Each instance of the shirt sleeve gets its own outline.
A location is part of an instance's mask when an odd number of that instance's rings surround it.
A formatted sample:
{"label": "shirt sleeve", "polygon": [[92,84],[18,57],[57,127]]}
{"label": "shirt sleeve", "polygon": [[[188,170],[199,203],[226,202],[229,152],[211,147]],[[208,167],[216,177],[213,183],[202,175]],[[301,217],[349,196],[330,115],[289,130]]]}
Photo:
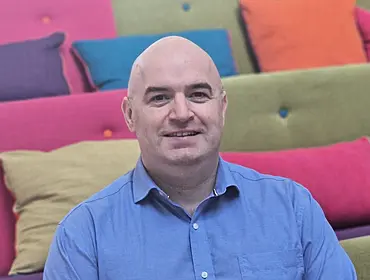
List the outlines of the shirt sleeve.
{"label": "shirt sleeve", "polygon": [[326,218],[322,209],[318,203],[313,197],[308,190],[304,189],[304,193],[303,198],[300,204],[298,224],[300,229],[301,236],[304,255],[305,271],[305,280],[330,280],[334,279],[339,280],[355,280],[357,278],[354,266],[349,257],[339,242],[337,236]]}
{"label": "shirt sleeve", "polygon": [[89,219],[85,219],[73,217],[68,217],[66,221],[58,226],[52,242],[50,246],[48,255],[44,269],[43,280],[98,280],[97,263],[93,239],[93,234],[91,234],[92,226],[87,223]]}

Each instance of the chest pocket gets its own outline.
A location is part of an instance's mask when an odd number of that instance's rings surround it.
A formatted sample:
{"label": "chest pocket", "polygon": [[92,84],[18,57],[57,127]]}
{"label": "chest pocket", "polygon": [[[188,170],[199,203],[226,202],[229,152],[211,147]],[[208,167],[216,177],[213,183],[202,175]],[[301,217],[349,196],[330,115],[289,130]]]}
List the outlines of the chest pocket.
{"label": "chest pocket", "polygon": [[300,249],[293,249],[291,250],[252,254],[245,254],[239,257],[239,265],[241,273],[243,279],[253,280],[257,279],[262,280],[299,280],[303,279],[303,274],[304,270],[303,265],[303,257]]}

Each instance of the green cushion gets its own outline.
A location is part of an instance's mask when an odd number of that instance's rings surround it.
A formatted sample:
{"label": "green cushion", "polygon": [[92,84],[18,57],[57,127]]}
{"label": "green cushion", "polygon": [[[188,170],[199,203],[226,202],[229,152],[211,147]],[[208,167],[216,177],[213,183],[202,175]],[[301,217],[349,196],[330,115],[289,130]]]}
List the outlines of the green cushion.
{"label": "green cushion", "polygon": [[370,1],[368,0],[357,0],[357,5],[362,7],[366,9],[370,9]]}
{"label": "green cushion", "polygon": [[345,250],[351,259],[354,264],[357,274],[359,280],[366,280],[370,279],[370,236],[366,236],[364,237],[360,237],[351,239],[343,240],[340,242],[342,246]]}
{"label": "green cushion", "polygon": [[152,0],[148,1],[140,0],[112,0],[112,2],[117,28],[119,35],[146,34],[173,32],[195,29],[221,28],[225,28],[230,31],[234,55],[239,73],[249,73],[253,72],[252,64],[249,58],[243,34],[244,27],[239,16],[238,0],[194,0],[186,1],[189,5],[190,9],[186,12],[182,6],[183,1],[167,0]]}
{"label": "green cushion", "polygon": [[[244,151],[273,150],[324,145],[336,142],[353,140],[364,135],[370,135],[370,112],[369,108],[370,100],[370,64],[339,67],[322,68],[317,70],[307,70],[287,72],[281,72],[273,74],[262,74],[242,75],[235,77],[224,78],[223,82],[228,95],[229,103],[226,119],[225,129],[221,147],[222,151]],[[287,118],[280,117],[279,112],[280,108],[288,108]]]}

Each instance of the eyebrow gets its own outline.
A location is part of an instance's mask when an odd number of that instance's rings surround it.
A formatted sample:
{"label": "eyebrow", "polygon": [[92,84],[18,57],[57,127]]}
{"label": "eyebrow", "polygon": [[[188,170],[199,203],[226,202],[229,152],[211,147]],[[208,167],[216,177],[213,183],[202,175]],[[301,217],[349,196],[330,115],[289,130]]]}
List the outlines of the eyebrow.
{"label": "eyebrow", "polygon": [[150,94],[148,93],[163,92],[168,92],[169,90],[169,88],[165,87],[150,86],[148,87],[147,87],[145,91],[145,95]]}
{"label": "eyebrow", "polygon": [[193,89],[191,90],[198,89],[207,89],[211,92],[212,92],[212,88],[208,83],[204,82],[200,83],[197,83],[187,86],[187,89]]}
{"label": "eyebrow", "polygon": [[[212,88],[209,83],[204,82],[200,82],[202,83],[197,83],[186,86],[186,90],[207,89],[212,93]],[[160,92],[167,92],[171,91],[171,89],[167,87],[163,86],[150,86],[146,88],[144,96],[145,95],[147,95],[151,93]]]}

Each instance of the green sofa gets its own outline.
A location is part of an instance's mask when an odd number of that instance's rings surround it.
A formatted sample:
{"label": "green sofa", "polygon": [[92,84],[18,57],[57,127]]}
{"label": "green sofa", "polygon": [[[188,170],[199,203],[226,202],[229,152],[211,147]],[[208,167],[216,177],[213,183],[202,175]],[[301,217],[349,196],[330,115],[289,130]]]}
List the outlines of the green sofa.
{"label": "green sofa", "polygon": [[[146,34],[181,31],[192,29],[223,27],[229,29],[232,40],[232,49],[240,75],[223,79],[224,85],[229,96],[229,107],[222,147],[222,151],[268,151],[304,147],[312,147],[353,140],[364,135],[370,135],[370,65],[353,65],[271,73],[258,73],[252,50],[247,39],[247,34],[242,23],[237,0],[193,0],[186,3],[179,1],[157,0],[146,1],[140,0],[112,0],[119,35]],[[347,239],[340,241],[355,264],[359,279],[370,279],[370,236]],[[359,0],[357,4],[364,8],[370,9],[370,0]],[[283,118],[279,113],[282,109],[286,113]]]}

